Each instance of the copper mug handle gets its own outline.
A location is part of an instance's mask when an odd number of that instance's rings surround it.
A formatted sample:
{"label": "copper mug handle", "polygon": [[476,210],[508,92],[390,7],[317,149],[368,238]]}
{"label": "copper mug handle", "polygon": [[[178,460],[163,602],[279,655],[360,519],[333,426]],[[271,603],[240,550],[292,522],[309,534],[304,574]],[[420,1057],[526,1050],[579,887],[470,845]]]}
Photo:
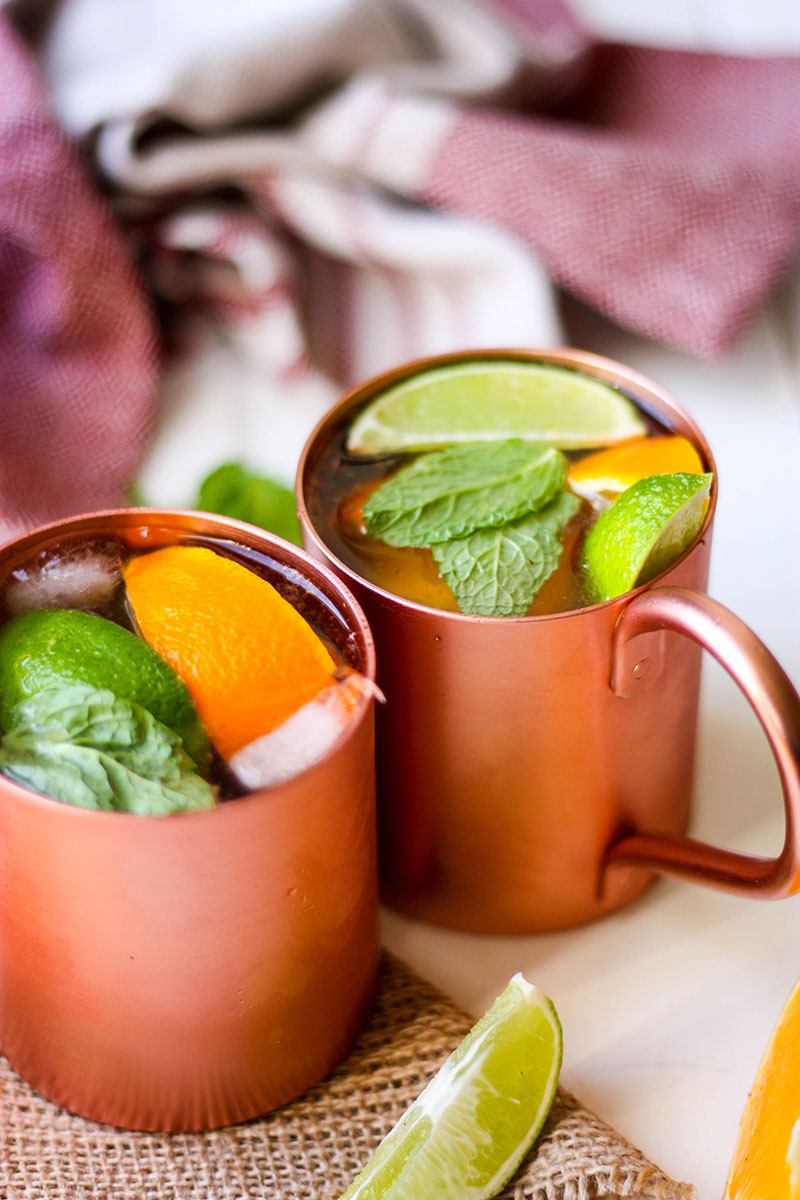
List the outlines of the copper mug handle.
{"label": "copper mug handle", "polygon": [[641,866],[746,896],[773,899],[792,895],[800,886],[800,698],[781,666],[749,627],[721,604],[702,593],[678,587],[656,587],[634,597],[619,616],[613,635],[611,687],[620,697],[634,694],[643,663],[651,665],[631,644],[639,635],[671,631],[683,634],[713,655],[740,688],[761,723],[776,761],[782,786],[785,811],[785,838],[781,853],[775,858],[758,857],[719,848],[686,837],[635,832],[624,836],[607,851],[604,865],[622,864]]}

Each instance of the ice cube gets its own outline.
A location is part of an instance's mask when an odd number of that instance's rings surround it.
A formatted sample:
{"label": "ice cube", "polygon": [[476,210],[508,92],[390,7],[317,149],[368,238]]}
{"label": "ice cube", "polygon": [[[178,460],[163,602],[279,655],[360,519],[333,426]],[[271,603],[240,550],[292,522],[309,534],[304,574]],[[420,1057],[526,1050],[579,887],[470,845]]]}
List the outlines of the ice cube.
{"label": "ice cube", "polygon": [[228,765],[239,783],[248,790],[272,786],[292,777],[321,759],[337,741],[361,696],[368,695],[382,699],[380,691],[372,681],[357,672],[348,671],[332,685],[322,690],[317,697],[303,706],[273,730],[243,747],[232,756]]}
{"label": "ice cube", "polygon": [[99,610],[108,604],[121,582],[121,562],[119,548],[114,544],[90,542],[65,550],[49,550],[15,569],[7,586],[5,597],[6,608],[11,615],[35,609],[54,608],[74,608]]}

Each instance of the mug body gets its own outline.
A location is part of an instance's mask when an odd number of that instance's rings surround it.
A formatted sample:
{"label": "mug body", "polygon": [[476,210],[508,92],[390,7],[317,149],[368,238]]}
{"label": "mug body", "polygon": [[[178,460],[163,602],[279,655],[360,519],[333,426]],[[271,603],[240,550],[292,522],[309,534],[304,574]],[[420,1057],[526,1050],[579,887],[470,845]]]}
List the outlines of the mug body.
{"label": "mug body", "polygon": [[[80,1115],[127,1128],[171,1131],[209,1128],[253,1118],[294,1098],[326,1075],[348,1051],[369,1012],[377,973],[378,924],[372,703],[362,698],[333,749],[313,766],[283,784],[221,803],[211,810],[161,817],[91,811],[49,800],[0,777],[0,1024],[3,1052],[17,1072],[48,1098]],[[374,645],[363,615],[347,589],[299,549],[239,522],[198,514],[133,510],[84,516],[36,531],[0,550],[0,584],[30,553],[77,538],[112,536],[133,550],[194,539],[253,551],[278,571],[312,620],[349,665],[374,678]]]}
{"label": "mug body", "polygon": [[[714,463],[701,433],[665,392],[617,364],[577,351],[531,352],[508,351],[445,356],[390,372],[351,393],[319,426],[306,447],[298,475],[298,495],[307,548],[345,579],[364,609],[376,640],[380,686],[387,700],[377,714],[377,777],[382,895],[389,905],[420,919],[467,930],[498,933],[527,933],[573,926],[608,913],[638,895],[652,877],[649,871],[623,866],[604,876],[603,862],[610,845],[633,829],[677,835],[686,829],[690,807],[700,671],[700,648],[687,639],[655,633],[637,638],[628,681],[611,681],[613,629],[630,597],[550,616],[484,618],[435,609],[402,599],[364,579],[334,553],[324,539],[315,483],[321,455],[367,401],[406,375],[449,361],[521,358],[573,367],[616,385],[673,431],[690,437],[711,471]],[[645,587],[669,583],[704,592],[708,573],[715,491],[699,539],[673,566]]]}

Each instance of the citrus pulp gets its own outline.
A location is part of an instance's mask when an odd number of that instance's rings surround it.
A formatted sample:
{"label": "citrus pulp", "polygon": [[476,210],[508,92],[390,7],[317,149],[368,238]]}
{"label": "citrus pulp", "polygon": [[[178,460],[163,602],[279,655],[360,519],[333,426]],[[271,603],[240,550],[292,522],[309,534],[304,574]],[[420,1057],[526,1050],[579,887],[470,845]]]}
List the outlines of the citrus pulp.
{"label": "citrus pulp", "polygon": [[420,372],[383,391],[355,417],[348,434],[347,447],[351,453],[367,454],[428,449],[457,443],[518,438],[543,442],[562,449],[609,445],[645,432],[645,425],[631,401],[611,386],[574,370],[521,360],[484,360],[450,364]]}
{"label": "citrus pulp", "polygon": [[226,761],[243,746],[274,729],[331,682],[336,665],[324,644],[304,618],[269,582],[235,561],[204,547],[171,546],[131,559],[124,572],[129,600],[143,638],[170,663],[189,688],[211,741]]}
{"label": "citrus pulp", "polygon": [[800,1145],[797,1132],[800,1119],[800,981],[790,994],[768,1041],[742,1115],[725,1191],[725,1200],[795,1200],[800,1190]]}
{"label": "citrus pulp", "polygon": [[704,467],[696,448],[687,438],[675,434],[639,439],[597,451],[581,458],[572,464],[569,473],[569,481],[573,490],[582,495],[590,496],[605,492],[619,493],[639,480],[652,475],[679,473],[703,473]]}

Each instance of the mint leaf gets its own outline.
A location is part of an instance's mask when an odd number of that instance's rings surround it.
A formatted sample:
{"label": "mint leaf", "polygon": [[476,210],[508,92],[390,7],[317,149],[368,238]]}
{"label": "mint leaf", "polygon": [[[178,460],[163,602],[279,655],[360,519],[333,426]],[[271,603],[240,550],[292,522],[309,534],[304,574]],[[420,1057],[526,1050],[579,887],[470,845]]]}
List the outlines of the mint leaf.
{"label": "mint leaf", "polygon": [[564,528],[573,517],[579,506],[579,499],[571,492],[563,491],[558,495],[544,508],[536,514],[537,520],[541,527],[559,535]]}
{"label": "mint leaf", "polygon": [[254,524],[299,545],[303,542],[294,494],[289,488],[267,477],[250,473],[241,463],[231,462],[219,466],[202,481],[194,507],[203,511],[217,513]]}
{"label": "mint leaf", "polygon": [[0,750],[0,771],[15,781],[53,799],[87,808],[135,813],[141,815],[164,815],[213,807],[216,800],[208,784],[192,771],[179,772],[171,785],[139,775],[102,751],[68,743],[35,743],[7,736]]}
{"label": "mint leaf", "polygon": [[177,735],[135,702],[116,697],[112,691],[77,685],[43,689],[12,707],[8,731],[0,742],[0,772],[47,796],[83,807],[155,815],[212,807],[217,802],[213,788],[197,774]]}
{"label": "mint leaf", "polygon": [[436,544],[431,547],[435,559],[462,612],[481,616],[521,616],[528,610],[537,592],[556,567],[562,551],[558,533],[575,512],[578,502],[570,493],[563,492],[553,503],[539,513],[530,514],[512,523],[496,528],[481,529],[466,537]]}
{"label": "mint leaf", "polygon": [[566,458],[557,450],[542,443],[511,439],[499,442],[483,442],[452,446],[422,455],[387,480],[370,497],[364,508],[368,533],[394,546],[426,546],[466,536],[481,528],[500,526],[546,506],[563,486],[567,471]]}

